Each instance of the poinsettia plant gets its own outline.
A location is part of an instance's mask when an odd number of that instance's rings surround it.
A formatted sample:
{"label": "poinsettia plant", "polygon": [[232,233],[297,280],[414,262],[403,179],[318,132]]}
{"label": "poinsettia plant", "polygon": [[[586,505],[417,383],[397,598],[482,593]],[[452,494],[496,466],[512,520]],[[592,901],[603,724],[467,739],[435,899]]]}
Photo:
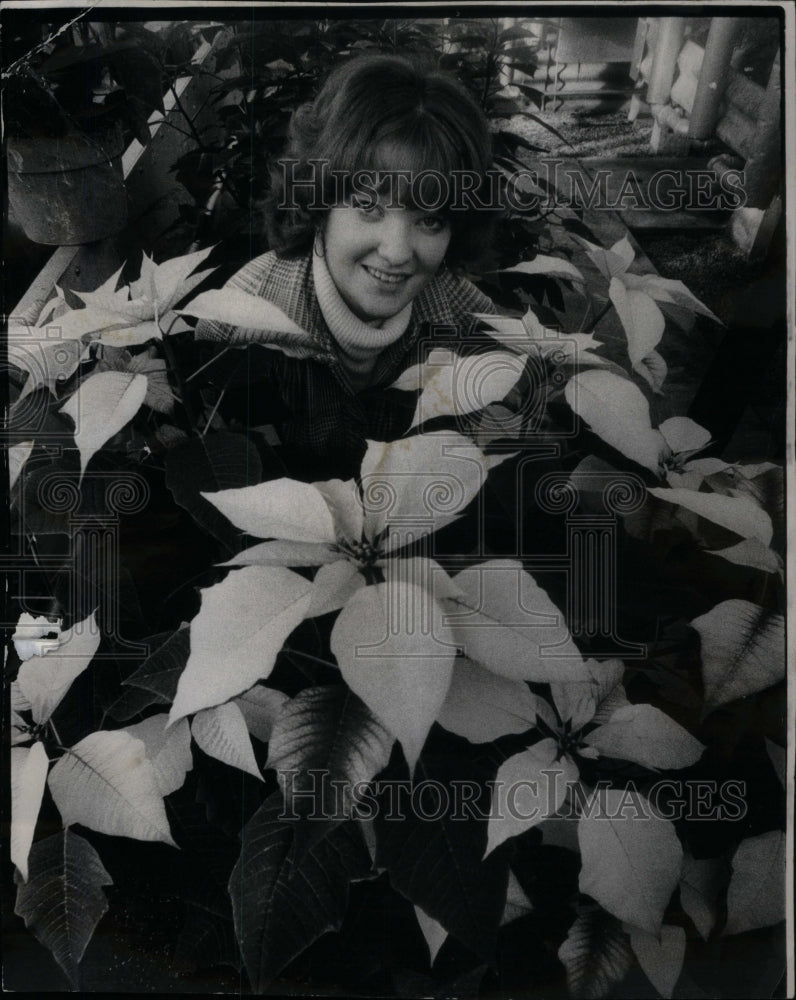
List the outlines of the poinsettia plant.
{"label": "poinsettia plant", "polygon": [[[761,740],[753,731],[749,707],[778,694],[785,673],[782,601],[782,468],[772,463],[733,463],[701,455],[711,434],[680,414],[652,423],[649,396],[665,392],[665,365],[657,351],[667,316],[711,315],[680,283],[630,272],[634,251],[625,239],[607,250],[586,244],[604,285],[591,288],[573,262],[543,255],[508,270],[513,281],[540,275],[613,308],[625,341],[617,348],[590,328],[549,329],[532,307],[483,321],[478,351],[433,350],[402,374],[392,389],[415,396],[412,423],[397,441],[368,441],[357,475],[309,482],[274,472],[267,431],[226,424],[211,359],[189,371],[181,347],[197,318],[219,320],[247,331],[221,353],[255,342],[302,358],[309,336],[271,303],[231,288],[196,291],[208,279],[207,249],[158,264],[145,254],[139,277],[119,288],[120,270],[73,310],[59,292],[33,327],[11,326],[9,358],[16,371],[11,420],[19,429],[10,453],[12,507],[31,555],[64,558],[56,540],[66,534],[72,556],[106,514],[95,484],[132,472],[167,498],[171,525],[191,525],[174,567],[160,566],[174,588],[149,621],[142,611],[134,645],[121,637],[106,596],[122,578],[89,589],[88,601],[54,586],[21,602],[9,666],[12,808],[10,851],[16,874],[16,911],[78,989],[83,957],[112,900],[124,906],[113,840],[122,838],[185,905],[173,955],[180,964],[242,967],[258,993],[295,979],[316,990],[330,967],[345,990],[399,994],[545,988],[564,976],[572,996],[607,997],[642,974],[662,997],[686,990],[730,936],[776,925],[784,917],[784,763],[776,725]],[[500,547],[501,533],[481,535],[495,498],[525,526],[548,531],[537,492],[517,489],[543,449],[560,471],[558,524],[607,524],[601,502],[610,484],[632,482],[636,497],[608,519],[634,549],[646,586],[676,545],[724,579],[703,596],[673,576],[678,601],[643,592],[656,630],[643,623],[619,656],[595,624],[603,613],[551,579],[563,556]],[[732,717],[748,745],[757,739],[759,784],[740,783],[725,718]],[[74,517],[66,518],[44,488],[54,474],[69,485]],[[606,579],[598,599],[632,606],[634,596]],[[373,951],[371,921],[403,943]],[[139,536],[123,534],[140,507],[119,513],[121,554]],[[692,791],[711,786],[711,802]]]}

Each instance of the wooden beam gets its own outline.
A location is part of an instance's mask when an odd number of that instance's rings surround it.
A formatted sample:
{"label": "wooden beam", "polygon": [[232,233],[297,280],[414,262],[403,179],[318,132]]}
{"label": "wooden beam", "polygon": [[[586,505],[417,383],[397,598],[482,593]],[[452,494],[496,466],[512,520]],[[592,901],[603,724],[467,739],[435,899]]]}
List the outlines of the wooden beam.
{"label": "wooden beam", "polygon": [[653,58],[647,88],[647,102],[651,105],[668,103],[678,57],[682,46],[686,19],[682,17],[663,17],[658,19]]}
{"label": "wooden beam", "polygon": [[739,18],[721,17],[712,17],[696,92],[690,117],[689,134],[690,139],[704,140],[711,137],[719,118],[722,101],[729,80],[730,62],[740,24]]}
{"label": "wooden beam", "polygon": [[756,125],[750,150],[744,168],[747,206],[757,208],[767,208],[772,199],[779,191],[782,181],[781,83],[780,79],[781,71],[779,54],[772,67],[768,84],[758,109]]}

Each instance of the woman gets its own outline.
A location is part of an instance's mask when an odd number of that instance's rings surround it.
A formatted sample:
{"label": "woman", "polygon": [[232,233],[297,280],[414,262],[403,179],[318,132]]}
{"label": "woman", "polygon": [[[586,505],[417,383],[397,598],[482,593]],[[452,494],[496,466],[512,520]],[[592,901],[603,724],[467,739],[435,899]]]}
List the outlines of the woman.
{"label": "woman", "polygon": [[[491,158],[487,124],[477,104],[451,77],[396,55],[358,56],[334,69],[313,102],[298,109],[292,118],[287,151],[276,167],[266,213],[272,250],[246,264],[229,284],[272,301],[311,336],[311,346],[300,359],[260,345],[245,351],[247,421],[273,423],[290,453],[307,455],[317,479],[319,462],[335,468],[335,474],[349,475],[358,469],[366,439],[388,440],[399,437],[410,424],[415,402],[405,393],[386,391],[404,369],[419,360],[422,342],[447,343],[465,338],[473,326],[472,312],[495,312],[493,303],[457,272],[483,251],[497,210],[489,197]],[[226,341],[247,336],[222,324],[200,323],[197,338]]]}

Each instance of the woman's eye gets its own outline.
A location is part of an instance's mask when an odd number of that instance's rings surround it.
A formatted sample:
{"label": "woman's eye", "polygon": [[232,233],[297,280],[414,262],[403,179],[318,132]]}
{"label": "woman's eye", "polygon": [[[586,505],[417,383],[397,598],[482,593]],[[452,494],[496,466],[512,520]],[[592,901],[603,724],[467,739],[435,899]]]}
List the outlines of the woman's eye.
{"label": "woman's eye", "polygon": [[431,232],[440,232],[446,227],[447,223],[446,219],[444,217],[437,215],[432,215],[428,216],[424,216],[418,221],[421,228]]}
{"label": "woman's eye", "polygon": [[362,214],[370,218],[375,217],[379,218],[383,211],[378,202],[372,199],[362,198],[364,199],[354,199],[352,203],[354,208]]}

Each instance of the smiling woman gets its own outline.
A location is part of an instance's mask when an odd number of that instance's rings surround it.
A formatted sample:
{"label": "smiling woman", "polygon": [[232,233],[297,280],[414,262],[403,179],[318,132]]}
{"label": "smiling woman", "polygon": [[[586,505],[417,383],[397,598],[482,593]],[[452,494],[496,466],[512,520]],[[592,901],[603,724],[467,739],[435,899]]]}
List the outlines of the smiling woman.
{"label": "smiling woman", "polygon": [[[299,359],[268,349],[267,337],[216,322],[200,322],[196,338],[249,345],[235,363],[248,422],[272,423],[292,456],[307,454],[317,474],[318,460],[328,461],[335,474],[348,474],[360,462],[367,439],[390,440],[409,428],[413,412],[403,394],[384,392],[418,357],[430,336],[436,347],[462,341],[474,327],[473,313],[495,313],[494,305],[467,280],[455,274],[484,251],[497,208],[483,196],[491,169],[490,136],[481,110],[459,84],[443,73],[400,56],[363,56],[335,68],[312,103],[298,108],[292,119],[287,150],[273,170],[273,188],[265,211],[272,250],[244,266],[228,284],[273,302],[311,336]],[[464,175],[469,201],[461,199],[448,181]]]}

